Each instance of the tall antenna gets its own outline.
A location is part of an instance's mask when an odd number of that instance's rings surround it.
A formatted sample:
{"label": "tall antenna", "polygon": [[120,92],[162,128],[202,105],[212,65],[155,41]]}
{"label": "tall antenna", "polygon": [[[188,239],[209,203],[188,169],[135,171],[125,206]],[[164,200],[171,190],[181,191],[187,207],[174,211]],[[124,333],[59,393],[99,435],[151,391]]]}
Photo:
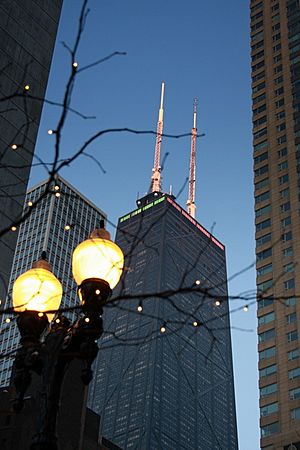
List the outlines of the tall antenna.
{"label": "tall antenna", "polygon": [[195,189],[196,167],[196,150],[197,128],[197,102],[198,104],[197,98],[194,99],[193,120],[193,127],[191,131],[191,147],[190,158],[189,181],[189,191],[187,203],[187,210],[190,215],[195,218],[196,209],[195,200]]}
{"label": "tall antenna", "polygon": [[162,139],[163,125],[163,115],[164,111],[163,108],[164,92],[164,88],[165,84],[162,81],[161,90],[160,106],[159,110],[157,126],[156,141],[155,149],[154,164],[152,171],[150,192],[161,192],[161,176],[160,155],[161,143]]}

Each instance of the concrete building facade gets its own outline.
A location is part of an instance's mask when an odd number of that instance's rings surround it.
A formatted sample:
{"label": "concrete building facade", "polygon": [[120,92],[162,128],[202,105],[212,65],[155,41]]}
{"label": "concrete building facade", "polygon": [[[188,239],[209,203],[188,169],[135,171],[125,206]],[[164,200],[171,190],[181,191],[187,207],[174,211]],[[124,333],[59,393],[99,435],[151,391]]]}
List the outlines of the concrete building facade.
{"label": "concrete building facade", "polygon": [[[49,73],[61,9],[63,0],[1,0],[0,5],[0,114],[0,195],[1,199],[0,216],[0,233],[21,216],[23,205],[35,144]],[[8,283],[17,237],[16,233],[9,232],[0,236],[0,300],[4,300],[7,290]],[[24,90],[26,85],[30,87],[28,91]],[[37,99],[29,99],[29,94]]]}
{"label": "concrete building facade", "polygon": [[300,423],[300,370],[299,337],[300,311],[299,295],[300,291],[300,135],[300,17],[299,0],[252,0],[250,4],[251,10],[251,39],[254,173],[258,306],[258,334],[261,448],[265,450],[291,450],[300,449],[299,427]]}

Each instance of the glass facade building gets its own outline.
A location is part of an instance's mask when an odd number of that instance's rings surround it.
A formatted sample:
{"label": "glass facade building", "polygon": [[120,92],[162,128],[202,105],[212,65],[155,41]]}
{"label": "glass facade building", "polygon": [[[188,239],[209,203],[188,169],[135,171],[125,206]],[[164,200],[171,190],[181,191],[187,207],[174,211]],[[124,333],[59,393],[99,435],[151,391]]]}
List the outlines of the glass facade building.
{"label": "glass facade building", "polygon": [[[1,199],[0,216],[0,232],[4,230],[17,220],[22,212],[41,114],[45,94],[57,31],[63,0],[10,0],[0,2],[0,93],[1,103],[0,126],[0,195]],[[16,243],[16,234],[8,232],[0,236],[0,300],[4,301],[7,289]],[[29,86],[28,96],[22,97],[25,85]]]}
{"label": "glass facade building", "polygon": [[300,423],[298,391],[300,387],[299,337],[298,333],[300,312],[299,297],[300,269],[299,265],[300,255],[300,121],[300,9],[298,0],[252,0],[250,4],[251,12],[251,37],[254,169],[258,307],[258,330],[261,448],[265,450],[291,450],[300,449],[299,427]]}
{"label": "glass facade building", "polygon": [[[9,284],[8,294],[4,308],[10,307],[12,287],[16,278],[24,272],[31,268],[33,262],[39,259],[43,250],[47,251],[47,258],[52,266],[53,272],[63,285],[63,295],[61,307],[75,306],[78,301],[76,284],[72,276],[71,263],[73,250],[79,243],[87,238],[92,230],[98,226],[101,219],[106,219],[106,215],[72,186],[59,176],[50,191],[34,208],[29,216],[20,226]],[[2,317],[0,336],[0,349],[1,355],[16,351],[20,337],[15,321],[5,322],[6,317]],[[26,197],[24,211],[30,210],[31,206],[46,190],[47,180],[28,190]],[[3,387],[9,384],[14,355],[0,360],[0,386]],[[64,313],[71,315],[76,313]]]}
{"label": "glass facade building", "polygon": [[124,449],[163,450],[197,450],[238,449],[237,437],[232,362],[225,254],[224,246],[175,202],[171,195],[154,192],[139,200],[136,210],[119,219],[116,242],[123,250],[125,257],[125,270],[124,275],[115,291],[112,306],[105,309],[104,318],[105,331],[94,369],[94,375],[89,394],[89,407],[101,415],[101,433]]}

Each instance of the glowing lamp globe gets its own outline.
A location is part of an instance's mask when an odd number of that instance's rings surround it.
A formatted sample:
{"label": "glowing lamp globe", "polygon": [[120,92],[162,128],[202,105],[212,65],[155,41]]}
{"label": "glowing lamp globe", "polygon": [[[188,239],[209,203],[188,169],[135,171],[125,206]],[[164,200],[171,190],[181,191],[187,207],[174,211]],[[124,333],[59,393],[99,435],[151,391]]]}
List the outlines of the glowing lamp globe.
{"label": "glowing lamp globe", "polygon": [[[43,312],[51,310],[56,310],[59,308],[63,292],[61,284],[59,281],[51,271],[51,267],[47,261],[41,260],[33,264],[33,268],[20,275],[16,280],[14,284],[12,293],[14,310],[17,312],[32,311]],[[47,315],[49,322],[54,318],[55,313],[47,313]]]}
{"label": "glowing lamp globe", "polygon": [[[103,282],[108,285],[111,291],[118,283],[122,273],[124,264],[124,257],[122,251],[115,243],[111,241],[109,233],[103,228],[93,231],[89,239],[85,240],[77,246],[73,253],[72,264],[73,275],[76,282],[79,287],[85,282],[89,280],[97,282]],[[81,297],[80,290],[79,290],[79,294]]]}

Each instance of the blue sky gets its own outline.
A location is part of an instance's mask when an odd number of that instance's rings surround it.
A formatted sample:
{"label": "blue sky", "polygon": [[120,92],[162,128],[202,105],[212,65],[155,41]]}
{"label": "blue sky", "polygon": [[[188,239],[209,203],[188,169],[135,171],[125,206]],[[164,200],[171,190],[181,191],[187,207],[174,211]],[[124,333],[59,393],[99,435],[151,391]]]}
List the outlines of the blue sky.
{"label": "blue sky", "polygon": [[[143,130],[155,130],[158,110],[161,80],[165,81],[165,103],[164,132],[177,134],[190,131],[192,124],[193,98],[198,97],[198,131],[206,135],[197,141],[197,181],[196,185],[197,219],[208,229],[214,228],[214,234],[226,245],[228,277],[254,263],[254,234],[252,170],[249,35],[249,6],[246,0],[213,1],[183,0],[89,0],[90,11],[77,58],[80,67],[115,51],[126,51],[128,56],[119,56],[80,75],[77,81],[71,105],[85,114],[97,116],[95,120],[83,120],[71,114],[63,135],[62,156],[68,157],[96,130],[113,127],[128,127]],[[91,159],[84,157],[62,171],[61,175],[108,214],[111,221],[116,223],[118,217],[135,208],[135,198],[148,190],[153,162],[155,136],[147,135],[114,134],[102,137],[87,150],[99,160],[106,171],[105,175]],[[231,319],[233,326],[244,330],[232,330],[237,411],[240,450],[259,450],[256,316],[254,305],[246,313],[242,311],[233,313]],[[47,92],[47,99],[61,101],[70,66],[69,55],[60,42],[65,41],[72,47],[81,0],[64,0],[64,4]],[[180,140],[162,139],[162,154],[169,152],[163,175],[163,189],[169,191],[170,184],[175,194],[179,192],[188,174],[190,138]],[[35,152],[46,161],[52,161],[54,137],[47,134],[47,130],[55,127],[59,110],[45,105]],[[230,295],[255,290],[255,275],[253,267],[229,283]],[[46,172],[40,168],[32,168],[30,186],[46,177]],[[186,187],[177,201],[185,206],[187,194]],[[235,309],[241,302],[232,302],[231,308]]]}

